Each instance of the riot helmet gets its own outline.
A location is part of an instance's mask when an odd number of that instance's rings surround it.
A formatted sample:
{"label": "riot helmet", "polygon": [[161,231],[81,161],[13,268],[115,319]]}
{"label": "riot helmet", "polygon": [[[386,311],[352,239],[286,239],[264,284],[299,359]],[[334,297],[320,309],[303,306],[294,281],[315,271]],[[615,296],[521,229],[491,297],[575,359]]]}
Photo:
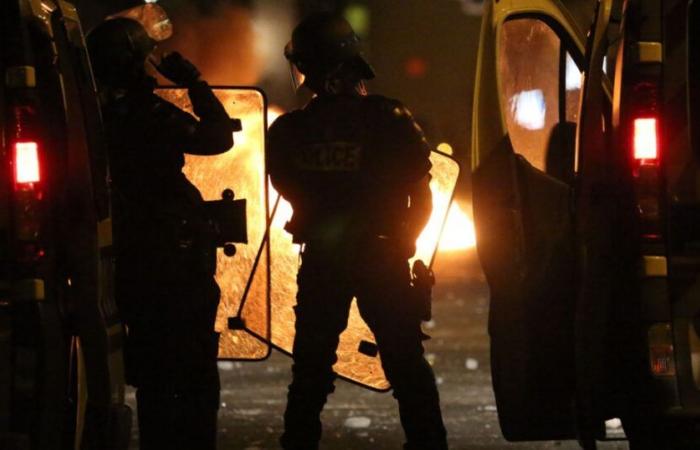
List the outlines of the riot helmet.
{"label": "riot helmet", "polygon": [[140,84],[148,77],[145,66],[148,57],[156,47],[156,41],[151,38],[141,24],[135,20],[119,17],[103,22],[87,34],[87,43],[94,75],[100,83],[116,88],[128,88]]}
{"label": "riot helmet", "polygon": [[373,79],[375,74],[373,69],[364,57],[361,50],[359,37],[355,33],[348,21],[339,15],[328,12],[317,12],[308,16],[294,29],[291,40],[285,48],[285,56],[290,63],[293,81],[295,88],[314,80],[322,80],[336,76],[354,77],[357,81]]}

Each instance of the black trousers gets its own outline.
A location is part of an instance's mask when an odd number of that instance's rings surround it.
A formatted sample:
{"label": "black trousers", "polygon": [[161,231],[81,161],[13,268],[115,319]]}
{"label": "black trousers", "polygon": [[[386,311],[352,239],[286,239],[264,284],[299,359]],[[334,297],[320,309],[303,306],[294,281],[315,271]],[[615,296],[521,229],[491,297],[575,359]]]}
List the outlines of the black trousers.
{"label": "black trousers", "polygon": [[151,276],[143,277],[144,271],[123,269],[117,285],[120,308],[128,328],[128,333],[125,345],[125,358],[128,382],[137,388],[137,407],[141,450],[167,449],[172,450],[214,450],[216,446],[217,419],[220,385],[217,363],[218,335],[214,330],[220,291],[211,273],[190,261],[181,262],[172,257],[168,265],[164,255],[160,266],[155,266]]}
{"label": "black trousers", "polygon": [[217,419],[219,400],[219,391],[205,388],[197,390],[181,391],[177,393],[169,393],[147,388],[138,388],[136,393],[139,430],[139,442],[141,450],[159,450],[163,449],[172,450],[215,450],[217,435]]}
{"label": "black trousers", "polygon": [[305,248],[299,273],[294,347],[293,380],[289,387],[284,432],[280,442],[285,449],[317,449],[321,434],[320,414],[328,396],[334,389],[335,375],[332,368],[337,359],[336,352],[341,332],[346,328],[352,299],[356,296],[360,314],[375,335],[385,373],[393,388],[393,395],[398,400],[400,417],[407,441],[405,449],[447,449],[446,434],[441,415],[438,394],[432,369],[425,359],[419,318],[410,304],[406,302],[410,279],[410,273],[407,261],[390,249],[365,247],[361,256],[354,249],[338,250],[310,245]]}

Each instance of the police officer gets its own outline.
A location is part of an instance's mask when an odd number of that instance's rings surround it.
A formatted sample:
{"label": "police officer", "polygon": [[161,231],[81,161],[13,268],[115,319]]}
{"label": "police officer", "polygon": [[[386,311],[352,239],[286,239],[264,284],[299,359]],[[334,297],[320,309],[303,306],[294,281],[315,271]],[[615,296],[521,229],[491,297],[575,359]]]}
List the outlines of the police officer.
{"label": "police officer", "polygon": [[114,203],[117,301],[128,331],[125,355],[128,382],[136,387],[141,449],[214,449],[216,445],[216,423],[219,400],[219,379],[217,367],[218,335],[213,331],[220,292],[214,279],[216,253],[200,193],[182,172],[185,154],[210,155],[223,153],[233,146],[231,120],[195,67],[176,52],[164,57],[156,68],[175,84],[187,87],[193,109],[199,120],[154,94],[155,80],[147,74],[145,65],[155,45],[139,22],[120,18],[103,22],[87,36],[94,71],[99,87],[109,151]]}
{"label": "police officer", "polygon": [[358,38],[346,20],[330,13],[314,13],[296,27],[285,52],[295,74],[304,78],[303,83],[316,95],[304,108],[281,116],[269,130],[268,166],[273,186],[293,205],[294,213],[286,228],[303,247],[302,262],[298,276],[293,374],[285,417],[285,430],[280,442],[285,449],[317,449],[321,434],[320,414],[329,394],[335,389],[333,368],[340,334],[346,328],[351,300],[356,297],[361,315],[375,335],[385,373],[393,388],[407,442],[405,449],[446,449],[447,444],[433,372],[423,355],[421,315],[409,301],[410,277],[408,259],[415,253],[415,241],[427,222],[432,209],[431,193],[429,189],[430,149],[421,130],[401,102],[377,95],[367,95],[363,80],[375,77],[373,70],[360,53]]}

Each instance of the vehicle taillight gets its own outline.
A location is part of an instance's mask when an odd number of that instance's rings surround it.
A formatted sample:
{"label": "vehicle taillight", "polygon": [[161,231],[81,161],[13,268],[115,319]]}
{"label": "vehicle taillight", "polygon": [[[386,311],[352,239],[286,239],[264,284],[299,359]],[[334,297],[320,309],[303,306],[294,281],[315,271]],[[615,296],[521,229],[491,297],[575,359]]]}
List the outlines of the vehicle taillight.
{"label": "vehicle taillight", "polygon": [[14,165],[15,179],[16,185],[30,185],[40,181],[40,166],[39,161],[38,146],[36,142],[15,142]]}
{"label": "vehicle taillight", "polygon": [[627,150],[630,160],[641,236],[644,242],[658,243],[663,235],[663,214],[662,201],[664,189],[663,185],[664,181],[662,168],[664,159],[662,134],[663,122],[660,116],[660,92],[661,86],[657,77],[648,75],[640,78],[632,83],[623,99],[625,108],[626,136]]}
{"label": "vehicle taillight", "polygon": [[657,160],[659,155],[657,132],[657,122],[656,118],[636,118],[633,123],[633,138],[634,158],[637,160],[646,161]]}

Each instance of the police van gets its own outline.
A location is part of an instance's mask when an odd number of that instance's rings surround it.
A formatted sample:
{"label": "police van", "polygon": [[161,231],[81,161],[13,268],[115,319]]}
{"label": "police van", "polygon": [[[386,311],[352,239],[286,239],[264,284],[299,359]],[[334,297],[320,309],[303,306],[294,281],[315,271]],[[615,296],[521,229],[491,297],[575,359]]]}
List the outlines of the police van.
{"label": "police van", "polygon": [[124,403],[124,387],[121,350],[123,330],[118,320],[112,291],[111,230],[106,157],[101,140],[100,113],[79,19],[74,6],[59,0],[11,0],[0,2],[0,171],[0,449],[66,449],[73,448],[126,449],[129,437],[130,412]]}
{"label": "police van", "polygon": [[472,159],[474,207],[480,259],[491,290],[490,333],[493,383],[502,433],[510,441],[578,439],[584,448],[595,448],[595,440],[605,438],[605,420],[620,418],[632,449],[699,448],[700,440],[700,111],[698,83],[700,6],[697,0],[495,0],[486,6],[482,25],[473,116]]}

